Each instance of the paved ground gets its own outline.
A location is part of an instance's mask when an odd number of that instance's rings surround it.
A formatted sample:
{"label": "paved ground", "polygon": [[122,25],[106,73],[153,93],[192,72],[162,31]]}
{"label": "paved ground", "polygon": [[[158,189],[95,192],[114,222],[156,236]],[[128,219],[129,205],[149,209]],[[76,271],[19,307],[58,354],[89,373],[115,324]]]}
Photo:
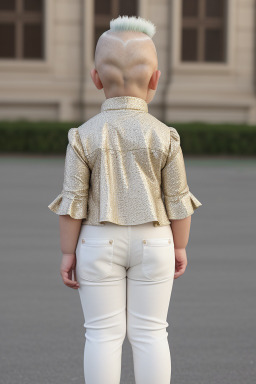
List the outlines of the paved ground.
{"label": "paved ground", "polygon": [[[256,316],[255,296],[256,291],[255,224],[256,159],[238,159],[190,158],[185,159],[190,190],[204,204],[193,215],[189,244],[187,248],[188,266],[186,273],[174,283],[168,318],[168,334],[172,358],[172,384],[251,384],[255,382],[256,368],[255,322]],[[83,374],[84,322],[78,292],[63,285],[59,272],[60,261],[58,216],[51,213],[47,206],[61,190],[63,181],[64,157],[30,157],[12,156],[0,158],[1,194],[0,204],[1,214],[0,322],[1,384],[84,384]],[[121,384],[134,384],[131,348],[126,338],[123,349]]]}

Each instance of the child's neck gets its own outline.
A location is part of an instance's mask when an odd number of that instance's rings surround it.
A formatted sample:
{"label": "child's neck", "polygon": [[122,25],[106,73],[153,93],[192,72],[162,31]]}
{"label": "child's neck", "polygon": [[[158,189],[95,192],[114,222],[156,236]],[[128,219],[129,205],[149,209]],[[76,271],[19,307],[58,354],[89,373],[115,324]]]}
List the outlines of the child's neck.
{"label": "child's neck", "polygon": [[126,92],[128,91],[112,92],[104,91],[106,99],[107,99],[115,97],[128,96],[140,98],[146,101],[147,102],[146,96],[146,92],[142,93],[144,92],[138,93],[140,92]]}

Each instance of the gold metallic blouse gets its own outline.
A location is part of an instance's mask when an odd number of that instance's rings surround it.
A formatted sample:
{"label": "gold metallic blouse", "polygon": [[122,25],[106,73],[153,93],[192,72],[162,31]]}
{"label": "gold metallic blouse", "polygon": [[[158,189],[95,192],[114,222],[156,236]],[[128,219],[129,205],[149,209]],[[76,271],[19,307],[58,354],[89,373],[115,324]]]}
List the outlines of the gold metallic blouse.
{"label": "gold metallic blouse", "polygon": [[50,203],[49,209],[59,215],[69,215],[73,218],[82,219],[82,224],[95,225],[103,225],[107,221],[122,225],[134,225],[152,221],[155,226],[169,225],[171,219],[181,219],[192,215],[195,209],[202,205],[190,191],[188,187],[184,162],[179,135],[175,128],[169,127],[148,113],[148,106],[145,100],[130,96],[121,96],[106,99],[101,106],[101,112],[93,117],[77,128],[71,128],[68,133],[68,144],[66,152],[63,191]]}

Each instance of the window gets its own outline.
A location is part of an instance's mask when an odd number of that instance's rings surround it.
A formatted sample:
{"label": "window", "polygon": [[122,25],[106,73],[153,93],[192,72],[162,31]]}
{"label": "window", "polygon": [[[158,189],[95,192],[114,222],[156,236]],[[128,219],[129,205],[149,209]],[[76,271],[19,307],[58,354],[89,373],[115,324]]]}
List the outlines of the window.
{"label": "window", "polygon": [[95,26],[94,41],[94,50],[98,40],[101,34],[110,28],[110,23],[111,19],[116,18],[120,15],[121,16],[125,15],[130,16],[137,16],[137,0],[103,0],[105,1],[99,0],[95,0],[94,3]]}
{"label": "window", "polygon": [[227,0],[182,0],[182,27],[181,60],[184,62],[226,62],[226,16]]}
{"label": "window", "polygon": [[0,59],[4,58],[15,59],[42,59],[44,55],[43,26],[43,20],[44,4],[43,0],[0,0]]}

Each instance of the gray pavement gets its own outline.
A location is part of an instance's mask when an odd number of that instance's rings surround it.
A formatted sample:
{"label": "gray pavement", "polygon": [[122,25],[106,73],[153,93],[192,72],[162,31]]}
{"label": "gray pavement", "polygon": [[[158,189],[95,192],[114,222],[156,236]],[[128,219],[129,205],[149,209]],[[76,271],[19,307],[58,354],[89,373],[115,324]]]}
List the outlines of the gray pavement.
{"label": "gray pavement", "polygon": [[[185,157],[188,182],[191,192],[204,204],[193,214],[189,243],[187,248],[188,266],[185,274],[174,282],[168,317],[168,336],[172,358],[172,384],[254,384],[256,377],[256,302],[256,251],[255,211],[256,181],[256,159],[200,158]],[[1,195],[0,204],[1,213],[0,322],[0,384],[84,384],[83,374],[84,322],[78,291],[72,290],[64,285],[59,274],[60,260],[58,217],[46,207],[61,191],[63,181],[64,157],[14,156],[0,156]],[[121,384],[134,384],[133,364],[131,347],[126,338],[123,347]]]}

